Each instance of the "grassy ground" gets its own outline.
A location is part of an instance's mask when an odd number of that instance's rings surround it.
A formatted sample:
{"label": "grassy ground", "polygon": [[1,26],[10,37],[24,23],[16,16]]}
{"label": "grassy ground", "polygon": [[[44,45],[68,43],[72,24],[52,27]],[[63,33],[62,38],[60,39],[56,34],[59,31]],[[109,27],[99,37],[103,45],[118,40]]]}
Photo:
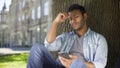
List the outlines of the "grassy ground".
{"label": "grassy ground", "polygon": [[10,55],[4,56],[0,56],[0,68],[26,68],[27,61],[28,55],[29,54],[20,54],[18,55]]}

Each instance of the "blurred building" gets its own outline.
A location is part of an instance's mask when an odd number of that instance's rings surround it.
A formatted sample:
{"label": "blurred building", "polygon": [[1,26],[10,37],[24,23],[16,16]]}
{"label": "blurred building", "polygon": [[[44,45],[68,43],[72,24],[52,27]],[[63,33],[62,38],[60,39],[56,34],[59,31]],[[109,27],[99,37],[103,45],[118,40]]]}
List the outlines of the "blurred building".
{"label": "blurred building", "polygon": [[9,11],[9,18],[10,16],[9,23],[10,23],[9,25],[10,29],[9,27],[10,31],[9,29],[10,33],[10,42],[12,45],[13,46],[23,46],[27,45],[30,46],[35,43],[43,43],[46,35],[48,22],[48,18],[49,14],[48,10],[50,9],[49,6],[50,8],[49,4],[50,0],[12,0]]}
{"label": "blurred building", "polygon": [[9,14],[9,13],[10,12],[6,11],[6,4],[4,3],[3,7],[0,14],[0,45],[3,46],[8,46],[9,40],[9,34],[10,32],[9,31],[8,24],[9,16],[8,18]]}

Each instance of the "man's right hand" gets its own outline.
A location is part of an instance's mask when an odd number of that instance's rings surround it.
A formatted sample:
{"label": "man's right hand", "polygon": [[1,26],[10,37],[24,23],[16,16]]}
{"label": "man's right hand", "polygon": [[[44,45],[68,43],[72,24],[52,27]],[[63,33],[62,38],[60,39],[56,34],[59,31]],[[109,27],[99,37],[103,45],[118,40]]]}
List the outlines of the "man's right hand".
{"label": "man's right hand", "polygon": [[55,18],[49,31],[47,34],[47,35],[46,39],[48,43],[53,43],[55,41],[56,37],[56,33],[58,24],[64,22],[68,17],[67,13],[59,13],[56,18]]}
{"label": "man's right hand", "polygon": [[65,21],[68,17],[67,13],[59,13],[53,22],[56,23],[61,23]]}

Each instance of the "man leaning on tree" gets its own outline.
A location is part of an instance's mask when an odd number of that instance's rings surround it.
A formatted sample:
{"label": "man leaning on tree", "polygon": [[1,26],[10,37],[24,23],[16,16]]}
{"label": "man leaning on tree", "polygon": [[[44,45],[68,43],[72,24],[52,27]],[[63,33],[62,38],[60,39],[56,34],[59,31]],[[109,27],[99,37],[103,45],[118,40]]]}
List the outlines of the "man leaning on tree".
{"label": "man leaning on tree", "polygon": [[[100,34],[91,30],[90,27],[87,26],[87,20],[88,16],[84,7],[80,5],[76,4],[72,4],[72,5],[68,7],[67,13],[59,13],[54,20],[50,29],[46,37],[44,46],[43,44],[35,44],[31,49],[28,61],[27,68],[105,68],[107,61],[107,56],[108,50],[107,43],[103,35]],[[73,29],[73,31],[64,33],[58,36],[56,36],[57,28],[60,23],[65,23],[63,22],[67,19],[69,19],[69,22]],[[56,60],[53,58],[49,51],[61,51],[58,53],[68,53],[70,58],[63,57],[65,56],[58,55],[58,59]]]}

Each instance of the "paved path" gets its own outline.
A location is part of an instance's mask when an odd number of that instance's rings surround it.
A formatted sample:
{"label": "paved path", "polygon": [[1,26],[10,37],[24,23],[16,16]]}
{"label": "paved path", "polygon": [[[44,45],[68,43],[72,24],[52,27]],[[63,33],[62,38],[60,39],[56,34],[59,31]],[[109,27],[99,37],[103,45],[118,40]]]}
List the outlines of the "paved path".
{"label": "paved path", "polygon": [[14,47],[12,48],[0,48],[0,56],[10,54],[14,54],[25,53],[29,53],[30,48],[20,47]]}

